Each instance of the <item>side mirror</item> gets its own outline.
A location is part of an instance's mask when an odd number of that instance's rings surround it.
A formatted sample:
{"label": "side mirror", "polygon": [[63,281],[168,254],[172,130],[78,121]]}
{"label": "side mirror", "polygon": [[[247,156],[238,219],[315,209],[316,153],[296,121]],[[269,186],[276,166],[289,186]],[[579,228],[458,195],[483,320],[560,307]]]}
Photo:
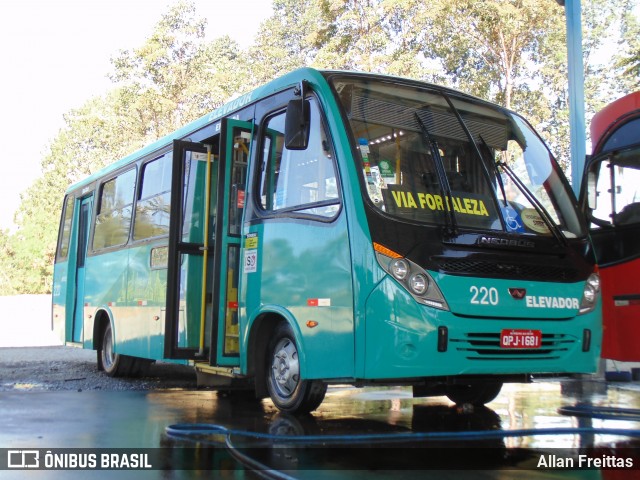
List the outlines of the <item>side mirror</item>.
{"label": "side mirror", "polygon": [[594,210],[597,208],[597,177],[595,172],[589,170],[587,177],[587,200],[589,209]]}
{"label": "side mirror", "polygon": [[285,147],[290,150],[304,150],[308,147],[310,127],[310,101],[302,99],[294,99],[288,103],[285,120]]}

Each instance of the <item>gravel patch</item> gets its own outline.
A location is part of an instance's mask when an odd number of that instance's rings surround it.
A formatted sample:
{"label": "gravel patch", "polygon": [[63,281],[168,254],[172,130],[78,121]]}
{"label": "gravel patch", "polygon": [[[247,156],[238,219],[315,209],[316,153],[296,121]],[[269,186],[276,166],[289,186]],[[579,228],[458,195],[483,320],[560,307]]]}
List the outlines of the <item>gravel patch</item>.
{"label": "gravel patch", "polygon": [[98,370],[95,351],[63,346],[51,347],[28,347],[0,348],[0,391],[14,391],[99,390],[149,390],[183,388],[196,388],[196,374],[191,366],[162,362],[157,362],[151,365],[145,375],[135,378],[113,378]]}

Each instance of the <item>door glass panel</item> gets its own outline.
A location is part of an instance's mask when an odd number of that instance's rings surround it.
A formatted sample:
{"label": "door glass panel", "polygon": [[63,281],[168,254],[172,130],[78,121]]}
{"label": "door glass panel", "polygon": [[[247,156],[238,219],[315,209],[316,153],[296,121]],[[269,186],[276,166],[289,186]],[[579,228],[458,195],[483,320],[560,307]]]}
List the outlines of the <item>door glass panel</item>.
{"label": "door glass panel", "polygon": [[[184,160],[184,181],[183,212],[182,241],[188,243],[204,243],[204,206],[206,191],[206,166],[207,154],[196,152],[186,152]],[[211,201],[213,204],[210,211],[215,211],[215,206],[216,196],[212,194]],[[216,167],[215,162],[212,166],[212,171],[215,171]]]}
{"label": "door glass panel", "polygon": [[75,198],[71,195],[66,198],[64,209],[64,215],[62,223],[60,241],[57,254],[57,261],[63,260],[67,258],[69,251],[69,247],[71,231]]}
{"label": "door glass panel", "polygon": [[74,313],[72,341],[81,343],[83,335],[83,327],[85,311],[85,265],[88,241],[89,226],[91,213],[91,198],[82,200],[79,214],[76,271],[75,309]]}
{"label": "door glass panel", "polygon": [[239,235],[241,230],[241,221],[244,208],[245,194],[245,184],[247,172],[249,149],[251,138],[251,133],[243,129],[237,127],[233,129],[233,143],[230,188],[231,197],[229,207],[229,235]]}
{"label": "door glass panel", "polygon": [[[177,340],[178,348],[199,349],[200,343],[201,308],[202,282],[202,272],[203,256],[199,255],[181,254],[181,261],[179,285],[179,306]],[[205,318],[210,318],[211,300],[211,269],[209,269],[207,281],[207,310]],[[205,348],[209,345],[208,340],[210,336],[211,322],[205,322]]]}
{"label": "door glass panel", "polygon": [[[165,323],[165,348],[164,353],[167,358],[202,358],[210,344],[211,319],[212,315],[213,255],[209,255],[211,249],[205,249],[204,234],[207,221],[207,202],[215,203],[216,181],[211,182],[210,197],[207,193],[207,163],[208,155],[204,145],[175,140],[172,158],[172,188],[170,197],[171,213],[170,218],[167,275],[167,307]],[[166,172],[163,168],[157,168],[155,172],[158,183],[147,190],[150,199],[164,195]],[[215,177],[215,167],[208,173]]]}
{"label": "door glass panel", "polygon": [[224,329],[225,333],[224,350],[224,355],[237,355],[239,351],[238,307],[238,279],[239,257],[239,245],[230,245],[228,251],[228,258],[225,315],[225,324]]}
{"label": "door glass panel", "polygon": [[224,213],[224,221],[228,225],[221,225],[217,230],[221,237],[216,239],[216,251],[219,256],[219,287],[217,291],[216,306],[217,315],[213,315],[217,325],[216,351],[211,354],[211,363],[219,365],[239,365],[239,357],[238,295],[240,244],[240,239],[245,201],[245,186],[252,136],[252,123],[229,119],[225,121],[226,129],[223,125],[224,137],[220,151],[223,157],[224,182],[220,182],[219,189],[224,189],[224,204],[219,206],[219,210]]}

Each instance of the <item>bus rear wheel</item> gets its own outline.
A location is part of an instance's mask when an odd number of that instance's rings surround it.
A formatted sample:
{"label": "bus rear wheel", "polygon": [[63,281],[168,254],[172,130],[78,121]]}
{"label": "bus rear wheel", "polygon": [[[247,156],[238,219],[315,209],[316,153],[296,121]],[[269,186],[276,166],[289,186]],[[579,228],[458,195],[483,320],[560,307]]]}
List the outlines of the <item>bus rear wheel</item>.
{"label": "bus rear wheel", "polygon": [[276,329],[267,349],[266,374],[266,384],[271,399],[276,407],[283,412],[294,413],[308,413],[316,409],[323,401],[327,387],[324,382],[317,380],[303,380],[300,375],[301,369],[297,346],[291,327],[287,323],[282,323]]}
{"label": "bus rear wheel", "polygon": [[98,366],[100,370],[104,370],[106,374],[112,377],[123,376],[128,374],[133,366],[132,361],[133,359],[129,357],[115,353],[114,350],[113,334],[111,324],[107,323],[103,331],[102,341],[100,350],[98,352]]}
{"label": "bus rear wheel", "polygon": [[452,401],[458,405],[468,403],[473,405],[480,406],[493,401],[498,395],[502,387],[502,383],[482,383],[466,385],[450,385],[446,387],[446,396]]}

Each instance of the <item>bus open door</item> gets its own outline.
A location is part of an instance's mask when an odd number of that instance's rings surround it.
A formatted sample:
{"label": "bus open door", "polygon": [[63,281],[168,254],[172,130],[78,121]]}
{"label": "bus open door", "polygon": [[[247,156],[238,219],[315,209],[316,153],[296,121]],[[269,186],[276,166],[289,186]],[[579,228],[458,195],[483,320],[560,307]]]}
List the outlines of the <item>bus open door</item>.
{"label": "bus open door", "polygon": [[235,367],[239,365],[238,323],[238,274],[240,263],[241,227],[247,166],[252,127],[250,123],[226,119],[221,122],[221,133],[202,143],[174,141],[171,226],[169,237],[169,255],[164,357],[195,360],[199,370],[212,366]]}
{"label": "bus open door", "polygon": [[637,345],[640,338],[640,245],[638,239],[640,235],[640,91],[613,102],[595,115],[591,124],[591,134],[594,147],[592,156],[587,163],[581,193],[581,205],[591,223],[590,232],[600,270],[602,286],[603,316],[603,335],[602,358],[630,362],[640,361],[640,350]]}

